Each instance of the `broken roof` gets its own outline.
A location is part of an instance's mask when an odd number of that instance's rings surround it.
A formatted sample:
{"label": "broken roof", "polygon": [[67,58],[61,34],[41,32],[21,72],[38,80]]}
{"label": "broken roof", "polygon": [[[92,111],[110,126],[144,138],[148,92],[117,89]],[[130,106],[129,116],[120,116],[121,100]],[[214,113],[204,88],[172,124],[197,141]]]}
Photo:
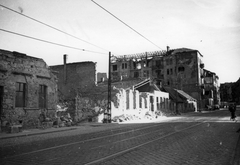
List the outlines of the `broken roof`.
{"label": "broken roof", "polygon": [[[137,84],[132,87],[136,90],[139,90],[140,92],[147,92],[160,91],[160,89],[154,84],[150,82],[153,81],[149,78],[145,80],[140,82],[140,83]],[[144,86],[146,86],[144,90],[144,91],[141,91],[144,89],[140,89],[140,88],[144,88]]]}
{"label": "broken roof", "polygon": [[171,99],[175,101],[176,102],[185,102],[187,100],[192,101],[196,101],[196,99],[195,99],[189,95],[185,92],[181,90],[176,89],[169,87],[163,87],[164,90],[169,93]]}
{"label": "broken roof", "polygon": [[175,49],[172,49],[167,52],[170,52],[170,54],[174,54],[186,52],[197,52],[202,56],[203,56],[199,51],[195,49],[183,48],[179,48]]}

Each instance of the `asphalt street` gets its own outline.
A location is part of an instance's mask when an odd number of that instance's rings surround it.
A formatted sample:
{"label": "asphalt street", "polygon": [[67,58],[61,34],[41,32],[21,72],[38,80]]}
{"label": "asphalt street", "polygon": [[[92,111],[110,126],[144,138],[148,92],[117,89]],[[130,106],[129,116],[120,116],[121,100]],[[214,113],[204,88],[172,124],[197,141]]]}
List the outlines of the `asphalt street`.
{"label": "asphalt street", "polygon": [[[91,125],[86,129],[73,129],[61,132],[51,132],[42,134],[38,134],[30,136],[19,136],[1,139],[0,144],[1,149],[0,152],[1,165],[4,164],[49,164],[81,164],[90,165],[94,164],[111,165],[117,164],[122,165],[137,165],[148,164],[152,165],[156,164],[169,165],[189,164],[190,165],[236,165],[240,164],[239,160],[240,154],[240,146],[239,137],[240,133],[235,132],[240,128],[240,121],[230,121],[230,113],[226,110],[221,110],[204,113],[189,113],[174,117],[170,117],[166,120],[159,120],[151,123],[113,124],[99,124]],[[240,115],[239,109],[236,115]]]}

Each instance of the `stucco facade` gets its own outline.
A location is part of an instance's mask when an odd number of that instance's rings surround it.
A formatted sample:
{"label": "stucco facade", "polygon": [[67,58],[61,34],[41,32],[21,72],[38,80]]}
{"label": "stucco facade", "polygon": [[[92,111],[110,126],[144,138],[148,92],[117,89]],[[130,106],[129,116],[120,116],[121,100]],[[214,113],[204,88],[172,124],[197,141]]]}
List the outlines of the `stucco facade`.
{"label": "stucco facade", "polygon": [[204,66],[202,59],[203,57],[199,51],[197,50],[190,49],[184,48],[180,48],[182,49],[178,49],[170,50],[168,51],[166,56],[164,56],[164,86],[182,90],[184,91],[197,100],[198,104],[198,109],[203,109],[204,107],[204,102],[203,98],[204,88],[203,70]]}
{"label": "stucco facade", "polygon": [[44,60],[26,55],[26,54],[16,52],[12,52],[4,50],[0,50],[0,68],[1,108],[1,122],[7,124],[5,123],[14,124],[19,124],[19,120],[23,125],[23,127],[33,127],[37,126],[39,115],[41,113],[46,113],[49,117],[54,115],[58,98],[57,95],[57,79],[52,73],[50,69],[44,61]]}

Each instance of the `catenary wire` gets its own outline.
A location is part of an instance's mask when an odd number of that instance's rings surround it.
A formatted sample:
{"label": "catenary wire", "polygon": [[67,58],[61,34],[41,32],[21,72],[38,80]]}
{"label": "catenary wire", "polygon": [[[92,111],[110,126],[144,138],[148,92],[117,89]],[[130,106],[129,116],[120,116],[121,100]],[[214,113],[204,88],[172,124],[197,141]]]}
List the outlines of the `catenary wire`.
{"label": "catenary wire", "polygon": [[45,40],[44,40],[37,38],[33,37],[18,33],[10,31],[3,29],[0,28],[0,30],[5,32],[13,34],[24,37],[35,40],[47,43],[54,45],[60,46],[73,49],[83,51],[94,53],[102,54],[106,54],[106,53],[94,51],[83,49],[75,47],[70,46],[57,43]]}
{"label": "catenary wire", "polygon": [[103,48],[91,43],[80,38],[68,33],[61,30],[48,24],[43,22],[31,17],[21,13],[5,6],[1,4],[0,5],[0,6],[9,10],[16,13],[21,15],[34,21],[46,26],[62,33],[69,36],[84,42],[96,47],[97,47],[103,50],[108,51],[110,51]]}
{"label": "catenary wire", "polygon": [[104,10],[115,18],[129,28],[142,37],[157,47],[162,50],[162,48],[161,48],[150,40],[140,33],[126,23],[113,14],[109,11],[94,1],[92,0],[91,1]]}

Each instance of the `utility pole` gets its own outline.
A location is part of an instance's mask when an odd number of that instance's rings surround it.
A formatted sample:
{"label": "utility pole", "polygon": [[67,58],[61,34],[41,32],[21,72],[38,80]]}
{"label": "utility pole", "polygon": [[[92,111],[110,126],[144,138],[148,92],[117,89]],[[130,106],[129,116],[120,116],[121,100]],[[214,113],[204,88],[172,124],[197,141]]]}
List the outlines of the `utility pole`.
{"label": "utility pole", "polygon": [[106,123],[111,123],[111,52],[109,52],[109,61],[108,76],[108,101],[107,108],[104,113],[104,118],[103,122]]}

